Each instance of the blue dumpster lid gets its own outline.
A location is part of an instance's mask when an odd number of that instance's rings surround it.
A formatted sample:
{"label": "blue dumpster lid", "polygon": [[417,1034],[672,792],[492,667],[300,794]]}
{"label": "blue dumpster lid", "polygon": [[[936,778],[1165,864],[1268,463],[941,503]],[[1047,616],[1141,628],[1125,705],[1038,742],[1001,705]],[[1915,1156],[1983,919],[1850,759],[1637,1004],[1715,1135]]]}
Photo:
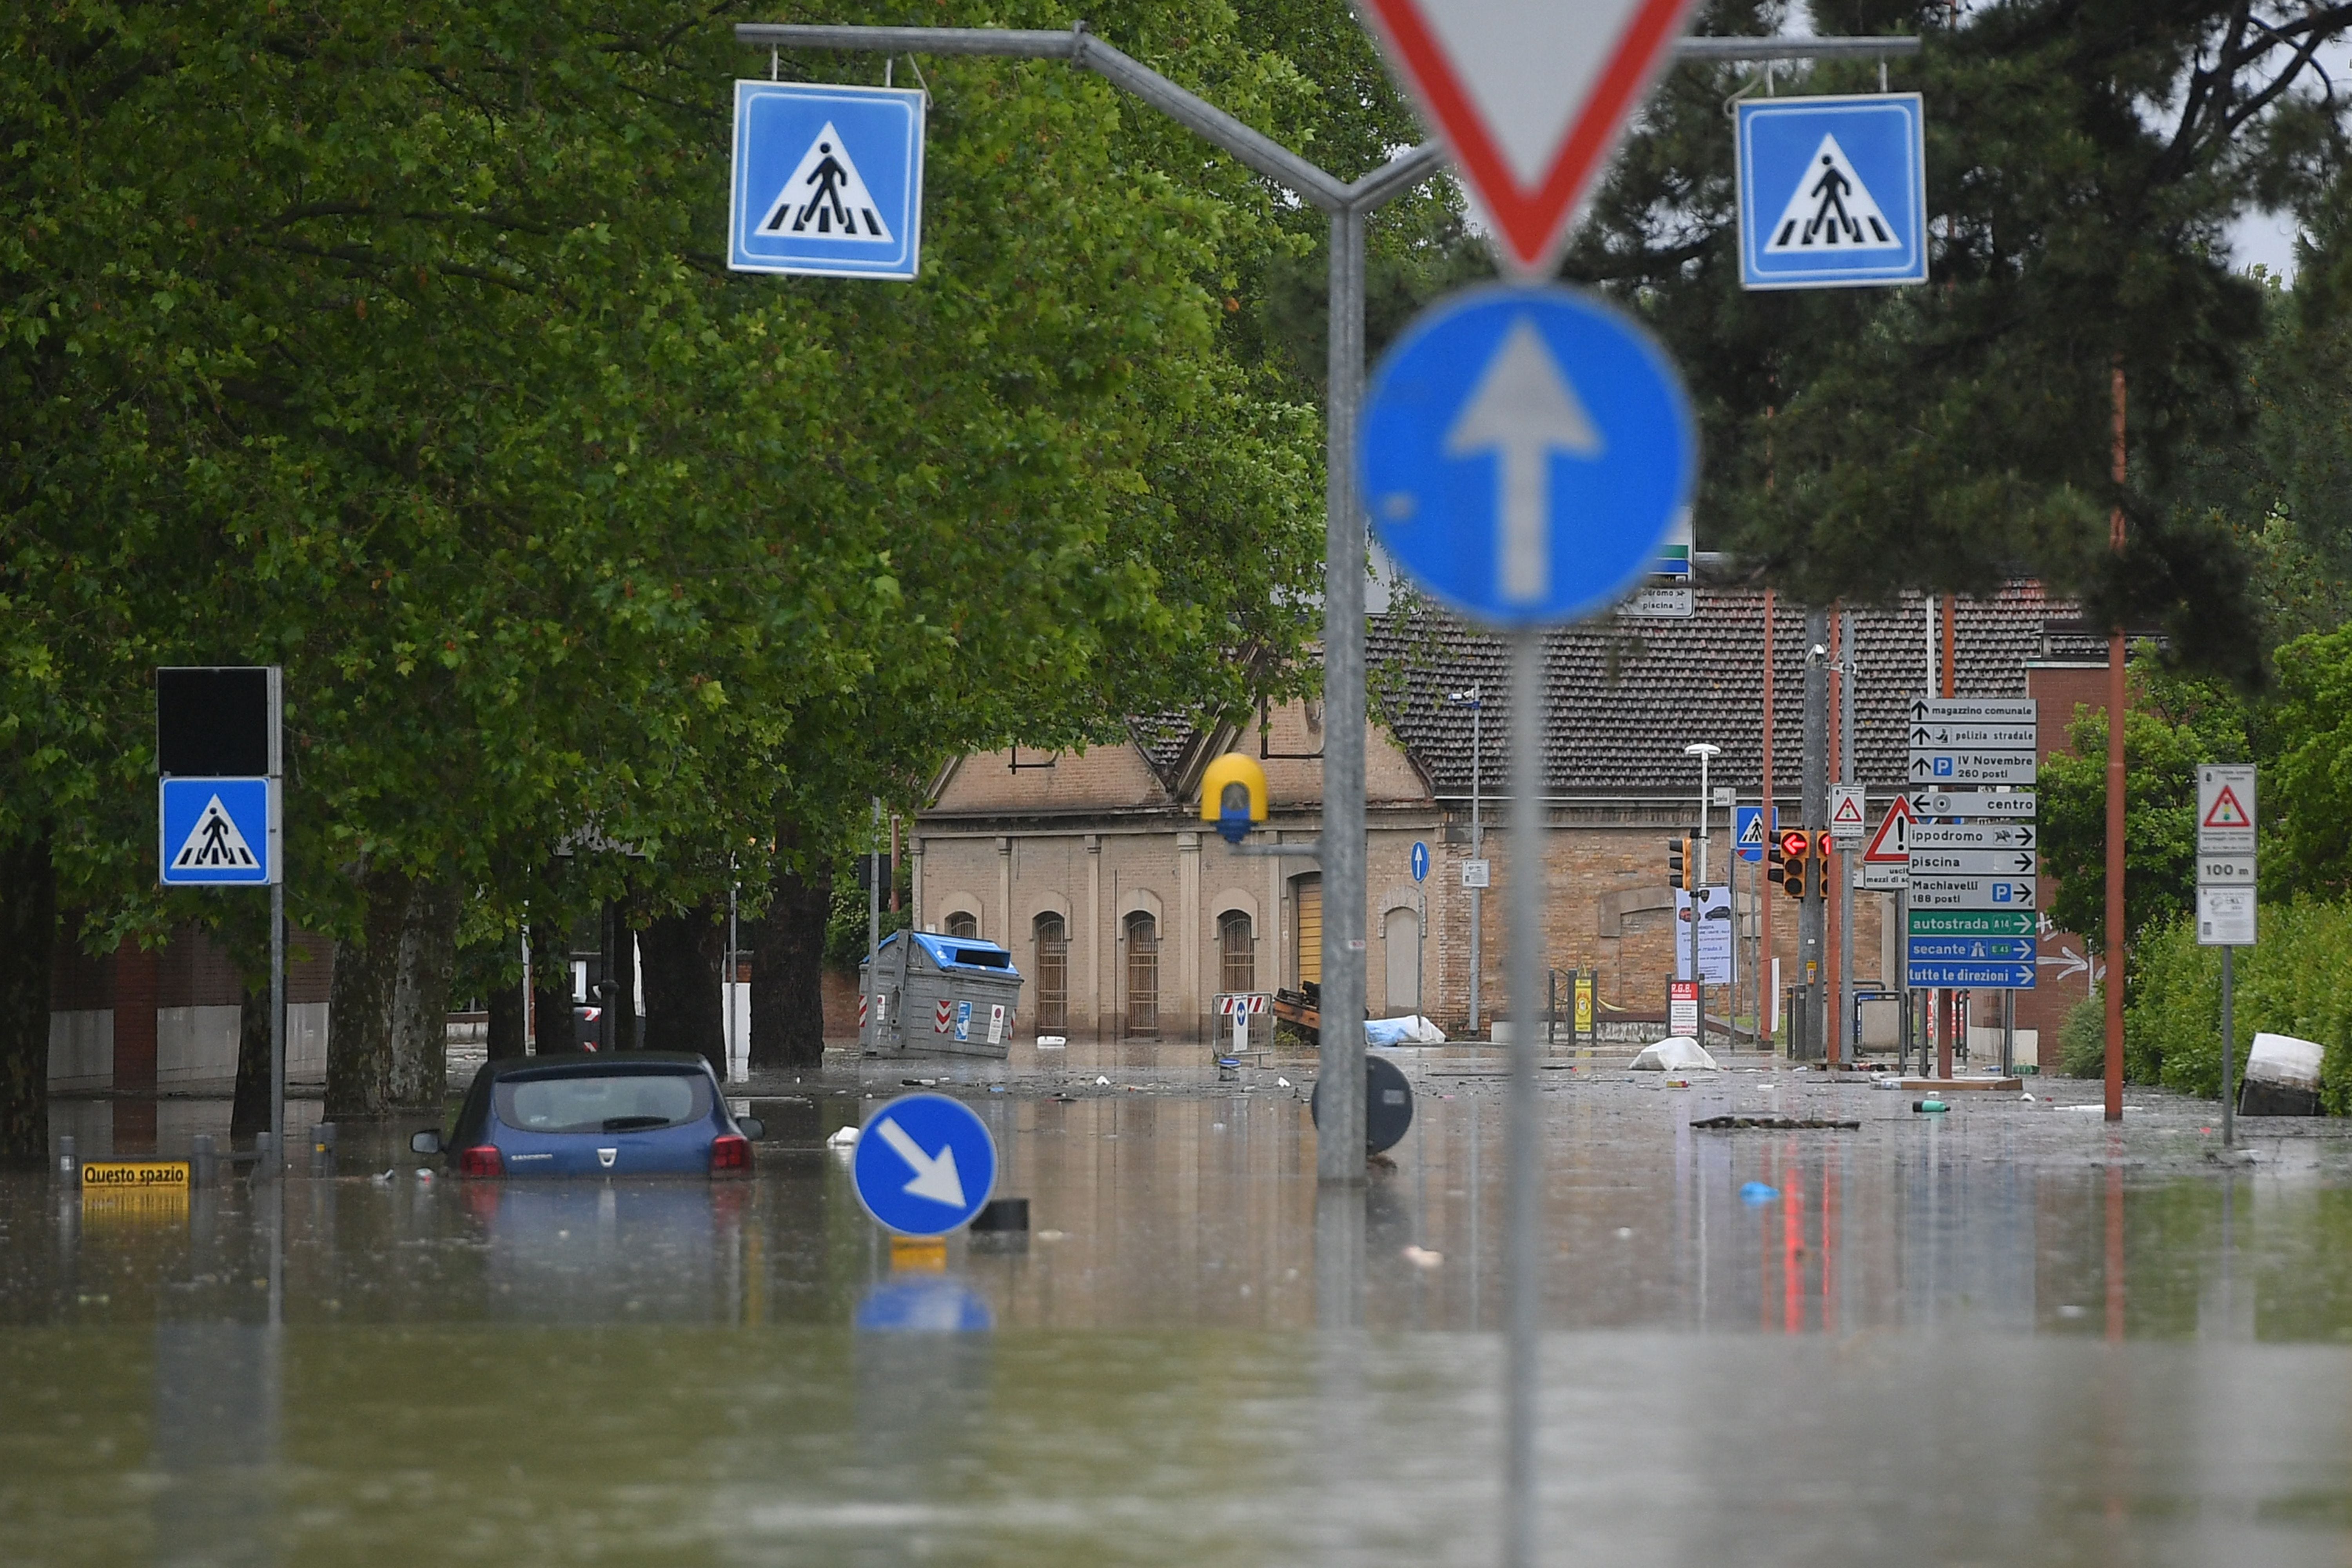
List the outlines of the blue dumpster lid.
{"label": "blue dumpster lid", "polygon": [[882,941],[881,947],[886,950],[902,934],[909,934],[940,969],[983,973],[1016,979],[1021,978],[1007,949],[976,938],[958,938],[926,932],[895,933]]}

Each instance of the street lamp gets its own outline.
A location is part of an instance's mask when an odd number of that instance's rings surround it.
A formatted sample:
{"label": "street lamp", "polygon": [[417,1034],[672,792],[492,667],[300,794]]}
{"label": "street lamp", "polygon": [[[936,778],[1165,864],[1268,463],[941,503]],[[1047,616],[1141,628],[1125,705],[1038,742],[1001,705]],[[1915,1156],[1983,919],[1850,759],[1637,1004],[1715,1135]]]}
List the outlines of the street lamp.
{"label": "street lamp", "polygon": [[1690,972],[1698,1000],[1696,1037],[1703,1049],[1705,1039],[1705,986],[1701,974],[1697,941],[1701,890],[1708,886],[1708,770],[1710,760],[1721,753],[1722,748],[1713,743],[1696,742],[1684,747],[1684,754],[1699,759],[1699,815],[1696,878],[1688,879]]}
{"label": "street lamp", "polygon": [[[1444,700],[1450,706],[1467,706],[1473,713],[1473,818],[1471,829],[1471,860],[1475,863],[1483,860],[1483,834],[1481,803],[1482,687],[1475,686],[1448,693]],[[1470,889],[1471,908],[1469,950],[1469,1030],[1474,1039],[1479,1028],[1481,1007],[1481,963],[1482,888],[1474,882]]]}

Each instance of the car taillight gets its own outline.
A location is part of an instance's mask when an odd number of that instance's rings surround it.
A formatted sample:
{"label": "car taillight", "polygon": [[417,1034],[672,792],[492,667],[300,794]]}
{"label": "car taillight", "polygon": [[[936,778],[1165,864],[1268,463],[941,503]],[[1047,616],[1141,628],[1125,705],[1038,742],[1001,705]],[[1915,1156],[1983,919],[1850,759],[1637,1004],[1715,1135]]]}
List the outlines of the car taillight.
{"label": "car taillight", "polygon": [[503,1175],[501,1154],[496,1146],[485,1144],[462,1150],[459,1154],[459,1173],[467,1177],[492,1177]]}
{"label": "car taillight", "polygon": [[723,1134],[714,1139],[711,1148],[710,1168],[713,1173],[727,1171],[749,1171],[751,1163],[751,1144],[745,1137],[735,1134]]}

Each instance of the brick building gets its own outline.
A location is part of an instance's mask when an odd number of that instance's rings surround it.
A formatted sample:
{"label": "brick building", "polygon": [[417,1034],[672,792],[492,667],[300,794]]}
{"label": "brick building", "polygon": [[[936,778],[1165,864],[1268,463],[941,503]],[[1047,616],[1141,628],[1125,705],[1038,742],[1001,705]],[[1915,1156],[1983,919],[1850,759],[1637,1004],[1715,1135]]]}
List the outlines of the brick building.
{"label": "brick building", "polygon": [[[914,919],[919,927],[1003,942],[1028,977],[1024,1029],[1099,1037],[1204,1038],[1217,993],[1288,987],[1320,978],[1321,879],[1312,861],[1238,857],[1197,819],[1198,779],[1208,760],[1244,749],[1265,765],[1273,809],[1258,840],[1313,839],[1319,831],[1321,722],[1318,705],[1295,702],[1243,725],[1200,726],[1164,717],[1132,724],[1128,741],[1079,754],[1016,750],[965,756],[944,771],[913,831]],[[1601,1002],[1641,1014],[1663,1013],[1675,941],[1665,841],[1697,824],[1697,776],[1686,742],[1719,744],[1709,781],[1750,805],[1760,797],[1766,629],[1763,594],[1745,588],[1701,588],[1693,619],[1595,622],[1547,638],[1547,963],[1597,971]],[[1470,899],[1459,873],[1469,854],[1475,714],[1446,694],[1478,688],[1479,762],[1496,887],[1482,900],[1481,984],[1486,1014],[1501,1010],[1508,877],[1506,650],[1499,641],[1433,614],[1374,616],[1368,637],[1377,708],[1367,755],[1369,1002],[1376,1016],[1421,1010],[1456,1031],[1468,1016]],[[2032,582],[1958,607],[1958,691],[1969,696],[2045,695],[2044,752],[2104,672],[2105,654]],[[1855,681],[1857,769],[1874,820],[1899,788],[1908,749],[1899,709],[1927,680],[1927,616],[1913,595],[1893,606],[1856,612],[1853,645],[1829,650]],[[1774,794],[1785,823],[1798,818],[1805,640],[1802,611],[1780,605],[1772,624]],[[1857,988],[1900,980],[1889,894],[1857,893],[1853,933]],[[1737,891],[1743,962],[1765,922],[1754,865],[1740,866]],[[1795,979],[1797,907],[1771,891],[1770,952]],[[1726,812],[1709,810],[1711,879],[1721,883],[1730,845]],[[1418,884],[1409,871],[1413,843],[1431,846],[1432,873]]]}

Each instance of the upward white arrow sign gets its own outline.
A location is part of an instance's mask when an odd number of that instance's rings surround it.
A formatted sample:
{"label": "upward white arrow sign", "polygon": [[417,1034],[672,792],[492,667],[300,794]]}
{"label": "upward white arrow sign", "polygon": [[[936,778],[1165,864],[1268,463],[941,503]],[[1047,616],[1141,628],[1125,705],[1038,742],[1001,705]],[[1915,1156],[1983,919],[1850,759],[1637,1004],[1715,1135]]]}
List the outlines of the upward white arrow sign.
{"label": "upward white arrow sign", "polygon": [[1551,588],[1549,458],[1555,450],[1591,459],[1605,449],[1599,433],[1533,321],[1525,316],[1515,321],[1444,439],[1447,457],[1464,458],[1492,450],[1500,456],[1497,590],[1505,603],[1529,604],[1548,597]]}
{"label": "upward white arrow sign", "polygon": [[902,1188],[907,1194],[961,1209],[966,1200],[956,1165],[952,1145],[944,1145],[937,1156],[929,1156],[894,1120],[887,1118],[877,1124],[875,1131],[892,1151],[900,1156],[916,1173]]}

